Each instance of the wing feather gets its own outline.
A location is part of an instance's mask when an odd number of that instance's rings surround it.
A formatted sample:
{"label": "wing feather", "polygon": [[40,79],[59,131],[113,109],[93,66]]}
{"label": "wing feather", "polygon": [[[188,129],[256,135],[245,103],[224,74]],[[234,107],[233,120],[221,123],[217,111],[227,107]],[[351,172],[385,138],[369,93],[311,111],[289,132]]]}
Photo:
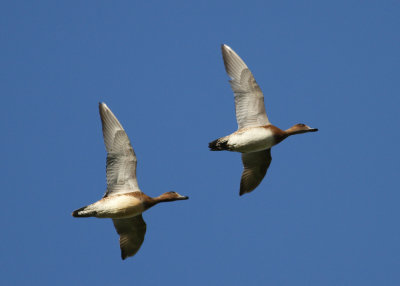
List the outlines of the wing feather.
{"label": "wing feather", "polygon": [[122,219],[113,219],[114,226],[117,232],[120,236],[121,257],[123,260],[130,256],[134,256],[138,251],[143,243],[146,231],[146,224],[141,214],[134,217]]}
{"label": "wing feather", "polygon": [[230,82],[231,87],[234,93],[235,101],[235,107],[238,129],[249,127],[269,125],[270,123],[266,114],[264,102],[264,96],[253,75],[242,59],[227,45],[222,45],[222,52],[225,68],[227,73],[231,79]]}
{"label": "wing feather", "polygon": [[102,127],[105,146],[107,151],[106,169],[107,181],[107,190],[105,196],[123,193],[127,193],[131,192],[140,191],[136,177],[136,171],[137,161],[136,156],[129,139],[125,131],[119,121],[105,103],[99,103],[99,110],[102,123]]}
{"label": "wing feather", "polygon": [[265,176],[268,169],[272,160],[271,153],[271,149],[267,149],[261,151],[249,153],[242,153],[242,160],[244,167],[241,179],[240,188],[240,195],[253,191],[261,182]]}

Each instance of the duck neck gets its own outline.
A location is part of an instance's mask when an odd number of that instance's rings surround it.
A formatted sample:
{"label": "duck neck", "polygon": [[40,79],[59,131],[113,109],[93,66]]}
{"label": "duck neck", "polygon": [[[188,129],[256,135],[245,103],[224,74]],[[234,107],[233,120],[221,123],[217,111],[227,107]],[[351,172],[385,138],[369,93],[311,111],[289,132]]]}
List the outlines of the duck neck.
{"label": "duck neck", "polygon": [[274,139],[274,145],[278,144],[279,143],[289,136],[286,132],[275,126],[271,125],[270,125],[266,127],[268,128],[272,131]]}
{"label": "duck neck", "polygon": [[300,134],[309,132],[308,130],[304,130],[298,129],[292,127],[284,131],[286,135],[286,137],[288,137],[292,135]]}
{"label": "duck neck", "polygon": [[153,205],[160,203],[165,202],[173,201],[173,199],[169,198],[171,197],[166,196],[163,194],[157,197],[152,198],[154,204]]}
{"label": "duck neck", "polygon": [[286,130],[285,129],[286,137],[288,137],[294,135],[299,134],[297,131],[291,130],[290,128]]}

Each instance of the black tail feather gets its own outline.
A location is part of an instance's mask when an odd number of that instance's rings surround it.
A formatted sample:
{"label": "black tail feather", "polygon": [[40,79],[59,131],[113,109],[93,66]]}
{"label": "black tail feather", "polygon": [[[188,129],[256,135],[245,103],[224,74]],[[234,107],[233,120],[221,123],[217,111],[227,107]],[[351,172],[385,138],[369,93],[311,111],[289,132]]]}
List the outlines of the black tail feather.
{"label": "black tail feather", "polygon": [[90,217],[94,216],[96,212],[88,212],[81,214],[83,213],[79,213],[84,210],[86,210],[84,209],[88,206],[84,206],[86,207],[83,207],[72,212],[72,216],[75,217]]}
{"label": "black tail feather", "polygon": [[211,151],[216,151],[229,150],[228,146],[227,145],[228,141],[221,138],[219,138],[209,143],[209,147]]}

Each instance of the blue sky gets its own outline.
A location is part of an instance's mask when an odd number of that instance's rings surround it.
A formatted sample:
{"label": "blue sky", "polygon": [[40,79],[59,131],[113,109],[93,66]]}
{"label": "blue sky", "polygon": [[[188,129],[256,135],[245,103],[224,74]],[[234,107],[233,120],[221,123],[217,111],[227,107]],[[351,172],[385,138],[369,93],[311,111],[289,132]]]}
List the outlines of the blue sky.
{"label": "blue sky", "polygon": [[[0,89],[2,109],[0,113],[2,205],[0,212],[2,231],[0,249],[0,285],[106,285],[396,285],[400,285],[399,174],[399,145],[400,63],[400,3],[396,1],[206,1],[9,1],[0,3]],[[138,157],[138,181],[143,191],[152,196],[171,190],[190,196],[190,200],[158,205],[144,214],[148,229],[144,244],[136,257],[121,261],[117,235],[110,220],[72,218],[72,210],[100,199],[105,189],[105,154],[97,103],[105,101],[124,126]],[[291,137],[272,149],[272,163],[266,178],[253,193],[238,197],[241,168],[240,154],[225,152],[209,152],[206,143],[236,130],[233,96],[223,66],[220,48],[221,43],[229,44],[247,63],[264,93],[267,113],[272,123],[283,129],[300,122],[319,128],[319,132]]]}

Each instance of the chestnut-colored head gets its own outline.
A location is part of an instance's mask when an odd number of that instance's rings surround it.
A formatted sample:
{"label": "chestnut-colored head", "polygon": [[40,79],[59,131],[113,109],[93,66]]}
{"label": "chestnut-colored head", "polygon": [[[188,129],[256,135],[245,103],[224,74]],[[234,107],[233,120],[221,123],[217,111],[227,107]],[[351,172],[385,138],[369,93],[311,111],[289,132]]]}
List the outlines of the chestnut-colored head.
{"label": "chestnut-colored head", "polygon": [[183,196],[173,191],[169,191],[171,192],[167,192],[159,196],[158,199],[161,202],[173,201],[178,200],[186,200],[190,198],[187,196]]}
{"label": "chestnut-colored head", "polygon": [[298,134],[310,132],[315,132],[319,130],[316,128],[312,128],[304,124],[300,123],[299,123],[284,131],[288,134],[288,136],[296,134]]}

